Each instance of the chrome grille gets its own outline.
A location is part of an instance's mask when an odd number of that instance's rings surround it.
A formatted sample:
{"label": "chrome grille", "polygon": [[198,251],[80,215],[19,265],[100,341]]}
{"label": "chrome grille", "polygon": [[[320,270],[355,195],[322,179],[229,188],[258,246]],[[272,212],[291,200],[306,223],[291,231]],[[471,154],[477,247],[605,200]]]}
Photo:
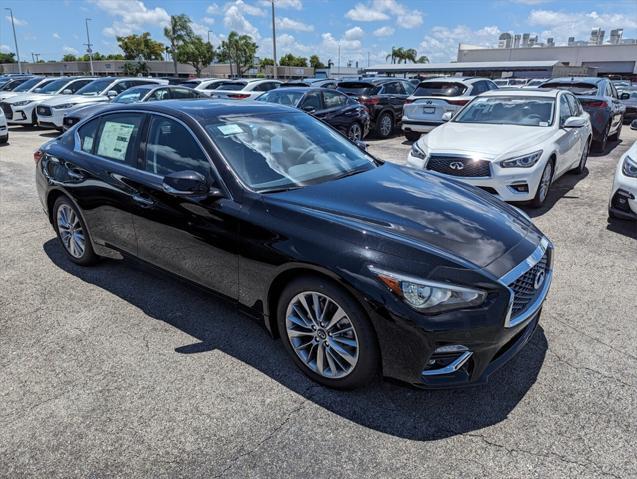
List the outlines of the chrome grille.
{"label": "chrome grille", "polygon": [[427,162],[426,169],[453,176],[460,177],[490,177],[491,174],[489,161],[483,160],[476,160],[466,157],[442,156],[432,155]]}
{"label": "chrome grille", "polygon": [[37,114],[40,115],[47,116],[51,116],[52,114],[51,108],[47,106],[38,106],[37,109]]}
{"label": "chrome grille", "polygon": [[512,283],[507,286],[514,292],[514,299],[511,313],[513,317],[524,311],[528,305],[532,303],[543,289],[541,287],[535,288],[535,282],[538,274],[541,272],[547,273],[548,257],[549,252],[547,250],[541,260],[525,273]]}
{"label": "chrome grille", "polygon": [[8,103],[4,102],[0,102],[0,109],[1,107],[3,111],[5,116],[10,121],[13,117],[13,112],[11,107]]}

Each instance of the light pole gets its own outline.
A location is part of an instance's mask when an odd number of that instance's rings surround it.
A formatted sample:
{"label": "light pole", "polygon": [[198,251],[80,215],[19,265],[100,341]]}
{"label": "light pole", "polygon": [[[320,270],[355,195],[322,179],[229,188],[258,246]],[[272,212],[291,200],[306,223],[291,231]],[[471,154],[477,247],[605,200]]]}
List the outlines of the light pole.
{"label": "light pole", "polygon": [[22,71],[22,68],[21,63],[18,46],[16,33],[15,28],[13,13],[11,8],[5,8],[6,11],[7,9],[10,13],[13,32],[17,60],[19,72],[21,75]]}
{"label": "light pole", "polygon": [[85,21],[86,28],[87,42],[86,44],[87,48],[87,52],[89,56],[90,63],[91,75],[92,77],[94,74],[93,62],[92,53],[92,45],[90,41],[88,22],[92,20],[90,18],[86,18]]}
{"label": "light pole", "polygon": [[212,32],[213,31],[209,30],[207,32],[207,40],[210,45],[210,35]]}
{"label": "light pole", "polygon": [[274,61],[273,70],[273,79],[277,79],[278,76],[276,46],[276,40],[275,17],[275,13],[274,0],[271,0],[272,16],[272,28],[273,50],[273,63]]}
{"label": "light pole", "polygon": [[340,75],[340,49],[341,43],[339,39],[338,44],[338,52],[337,69],[337,74]]}

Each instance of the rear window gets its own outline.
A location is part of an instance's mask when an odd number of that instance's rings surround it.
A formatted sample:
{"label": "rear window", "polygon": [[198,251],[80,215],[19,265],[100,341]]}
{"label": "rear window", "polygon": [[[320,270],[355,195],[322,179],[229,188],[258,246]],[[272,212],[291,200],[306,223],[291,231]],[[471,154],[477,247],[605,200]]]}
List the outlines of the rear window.
{"label": "rear window", "polygon": [[553,88],[565,90],[569,91],[576,95],[596,95],[598,91],[598,86],[592,83],[588,83],[580,82],[582,83],[560,82],[551,82],[542,84],[542,88]]}
{"label": "rear window", "polygon": [[179,83],[180,86],[191,88],[193,89],[197,87],[200,83],[199,81],[186,81],[188,82]]}
{"label": "rear window", "polygon": [[452,82],[434,82],[430,81],[421,83],[416,89],[413,95],[416,96],[460,96],[466,92],[467,88],[466,86],[460,83]]}
{"label": "rear window", "polygon": [[349,95],[364,96],[369,96],[377,94],[380,89],[380,87],[370,83],[362,82],[340,82],[338,85],[338,90],[343,92]]}
{"label": "rear window", "polygon": [[225,83],[221,83],[217,88],[214,89],[223,90],[237,91],[245,89],[246,83],[240,82],[223,82]]}

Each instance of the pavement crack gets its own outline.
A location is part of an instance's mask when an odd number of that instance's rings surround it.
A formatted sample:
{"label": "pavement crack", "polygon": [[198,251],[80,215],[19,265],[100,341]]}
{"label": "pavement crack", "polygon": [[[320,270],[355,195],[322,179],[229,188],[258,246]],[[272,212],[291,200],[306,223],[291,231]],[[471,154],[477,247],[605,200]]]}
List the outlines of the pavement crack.
{"label": "pavement crack", "polygon": [[627,356],[637,361],[637,357],[624,350],[620,350],[609,344],[579,329],[568,323],[557,318],[554,318],[555,321],[590,339],[614,351],[619,353],[623,356]]}
{"label": "pavement crack", "polygon": [[633,388],[634,386],[614,376],[608,375],[598,370],[594,369],[584,366],[578,366],[573,364],[558,354],[550,348],[547,350],[552,353],[559,361],[567,365],[573,369],[579,371],[587,371],[605,378],[608,379],[613,380],[623,385],[628,387]]}

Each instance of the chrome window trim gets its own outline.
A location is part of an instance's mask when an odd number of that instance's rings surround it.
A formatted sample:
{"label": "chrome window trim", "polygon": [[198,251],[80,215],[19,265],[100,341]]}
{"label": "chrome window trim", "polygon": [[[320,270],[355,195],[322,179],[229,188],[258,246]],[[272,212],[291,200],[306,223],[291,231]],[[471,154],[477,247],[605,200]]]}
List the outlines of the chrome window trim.
{"label": "chrome window trim", "polygon": [[467,361],[471,357],[473,353],[470,351],[466,351],[451,363],[448,365],[442,368],[430,370],[423,370],[421,373],[422,376],[433,376],[449,374],[453,373],[460,369]]}
{"label": "chrome window trim", "polygon": [[510,295],[508,309],[504,325],[507,329],[523,323],[532,317],[539,309],[547,296],[552,280],[552,268],[547,263],[546,277],[542,289],[533,302],[528,305],[524,312],[512,318],[512,311],[515,294],[509,285],[515,281],[531,269],[541,260],[548,249],[552,249],[552,245],[548,238],[543,237],[538,246],[531,255],[499,279],[499,282],[509,291]]}
{"label": "chrome window trim", "polygon": [[218,180],[220,186],[227,198],[233,199],[232,195],[207,151],[189,126],[181,120],[165,113],[143,110],[135,110],[124,109],[105,112],[101,114],[87,118],[75,125],[74,138],[74,146],[73,150],[78,153],[84,154],[99,161],[103,161],[129,169],[138,173],[144,173],[160,179],[164,179],[164,176],[155,174],[151,172],[106,158],[81,150],[81,144],[79,136],[79,130],[84,124],[96,119],[113,114],[126,113],[132,113],[146,115],[156,115],[168,118],[180,124],[188,131],[204,154],[209,164],[211,165],[214,177]]}

